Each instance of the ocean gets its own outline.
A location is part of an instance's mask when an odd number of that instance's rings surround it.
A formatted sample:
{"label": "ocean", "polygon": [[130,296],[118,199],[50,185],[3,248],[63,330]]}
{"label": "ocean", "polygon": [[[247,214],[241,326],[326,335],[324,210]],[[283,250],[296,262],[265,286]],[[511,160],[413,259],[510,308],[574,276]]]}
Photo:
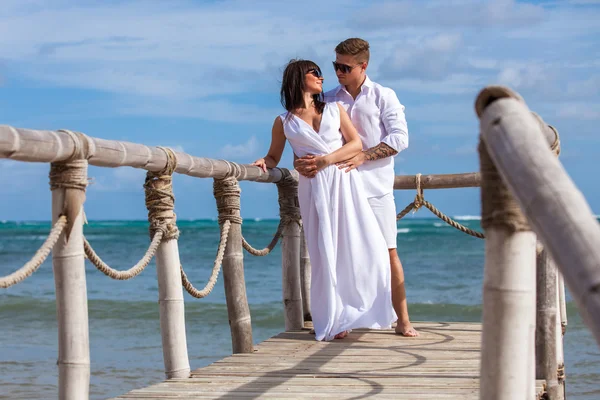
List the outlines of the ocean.
{"label": "ocean", "polygon": [[[113,281],[87,263],[91,365],[90,399],[104,399],[164,380],[157,298],[156,272],[154,262],[137,277],[128,281]],[[437,219],[415,218],[411,215],[398,222],[398,248],[405,270],[410,317],[415,321],[481,321],[484,241],[461,233]],[[51,261],[47,260],[34,275],[12,288],[0,290],[0,399],[57,399],[57,326]],[[231,342],[222,281],[221,278],[208,298],[197,300],[185,294],[188,349],[192,369],[202,367],[231,354]],[[279,244],[269,256],[259,257],[244,254],[246,284],[252,319],[254,341],[258,343],[284,330],[281,294],[281,254]],[[600,399],[600,350],[588,329],[584,325],[568,295],[568,328],[565,336],[566,384],[568,400]],[[92,221],[84,227],[85,235],[100,256],[113,268],[128,269],[142,257],[149,243],[147,221]],[[197,287],[202,288],[210,275],[219,239],[218,224],[213,220],[180,221],[180,256],[188,277]],[[0,221],[0,277],[9,274],[27,262],[45,239],[50,227],[49,222],[18,222]],[[269,242],[277,227],[278,220],[244,220],[242,233],[254,247],[262,248]],[[465,216],[457,218],[466,226],[479,230],[479,219]]]}

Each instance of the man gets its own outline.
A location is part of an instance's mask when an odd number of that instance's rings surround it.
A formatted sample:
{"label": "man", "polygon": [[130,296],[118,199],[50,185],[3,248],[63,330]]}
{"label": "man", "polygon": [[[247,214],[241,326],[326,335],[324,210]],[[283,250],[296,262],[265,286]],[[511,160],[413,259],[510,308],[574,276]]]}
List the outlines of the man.
{"label": "man", "polygon": [[[394,91],[371,81],[366,74],[370,54],[368,41],[357,38],[350,38],[338,44],[335,50],[337,60],[333,63],[340,85],[325,94],[325,100],[339,102],[345,107],[363,142],[363,151],[353,158],[337,164],[339,168],[348,171],[360,167],[362,178],[369,202],[387,242],[391,268],[392,301],[398,320],[395,330],[397,334],[414,338],[420,334],[410,324],[404,282],[404,273],[396,248],[396,211],[393,194],[394,172],[394,156],[408,147],[408,131],[404,111]],[[295,159],[294,166],[298,172],[307,177],[312,177],[317,173],[313,155]]]}

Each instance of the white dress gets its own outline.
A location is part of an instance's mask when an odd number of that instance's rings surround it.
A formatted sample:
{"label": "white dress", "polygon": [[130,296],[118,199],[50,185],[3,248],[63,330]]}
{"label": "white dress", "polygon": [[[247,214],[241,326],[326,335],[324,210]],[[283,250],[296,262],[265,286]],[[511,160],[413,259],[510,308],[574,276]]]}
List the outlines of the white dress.
{"label": "white dress", "polygon": [[[388,328],[396,319],[391,300],[391,272],[387,246],[365,194],[360,174],[356,169],[348,173],[333,165],[322,170],[313,178],[299,177],[298,197],[305,236],[312,268],[311,274],[311,312],[317,340],[332,340],[337,333],[356,328]],[[343,146],[343,137],[340,131],[340,115],[337,103],[326,103],[318,133],[312,126],[290,112],[281,115],[285,135],[297,156],[301,157],[308,154],[322,155],[330,153]]]}

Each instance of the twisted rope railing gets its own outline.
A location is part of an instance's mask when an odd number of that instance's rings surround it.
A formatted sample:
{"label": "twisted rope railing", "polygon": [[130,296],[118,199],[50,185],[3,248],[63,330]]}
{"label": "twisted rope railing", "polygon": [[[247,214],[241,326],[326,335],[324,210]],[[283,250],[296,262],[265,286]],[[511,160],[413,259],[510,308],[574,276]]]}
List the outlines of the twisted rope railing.
{"label": "twisted rope railing", "polygon": [[149,264],[156,252],[161,242],[179,238],[179,231],[176,225],[176,217],[173,211],[175,198],[172,189],[172,175],[176,167],[176,158],[174,153],[171,149],[160,147],[167,155],[167,164],[163,170],[156,172],[148,171],[144,184],[146,205],[149,214],[148,219],[150,223],[149,231],[152,239],[148,249],[142,259],[129,269],[125,270],[117,270],[109,266],[97,255],[88,241],[84,238],[84,250],[87,257],[96,268],[109,277],[116,280],[128,280],[140,274]]}
{"label": "twisted rope railing", "polygon": [[[180,266],[182,282],[183,286],[190,295],[196,298],[203,298],[212,292],[218,278],[221,267],[230,230],[231,224],[241,224],[243,219],[239,216],[240,204],[240,190],[236,179],[228,178],[219,180],[215,180],[213,186],[213,192],[217,203],[218,217],[218,221],[221,228],[221,236],[217,254],[209,280],[202,290],[198,290],[189,280],[182,266]],[[236,177],[234,169],[232,175]],[[234,168],[234,164],[230,164]]]}
{"label": "twisted rope railing", "polygon": [[67,218],[65,215],[61,215],[54,225],[47,238],[40,248],[37,251],[30,261],[18,270],[4,277],[0,278],[0,288],[8,288],[23,281],[35,272],[47,258],[67,224]]}
{"label": "twisted rope railing", "polygon": [[243,248],[251,254],[255,256],[264,256],[269,254],[274,248],[277,244],[282,235],[285,225],[283,220],[281,220],[275,233],[270,243],[264,248],[259,250],[253,247],[246,241],[245,237],[242,236],[242,242]]}
{"label": "twisted rope railing", "polygon": [[196,289],[192,283],[188,279],[182,266],[180,266],[182,284],[185,289],[192,297],[199,298],[203,298],[211,293],[217,281],[222,264],[223,258],[231,224],[230,220],[226,220],[221,227],[221,234],[217,254],[209,280],[203,289],[201,290]]}
{"label": "twisted rope railing", "polygon": [[157,231],[147,251],[141,260],[128,270],[117,270],[112,268],[103,261],[95,252],[90,244],[84,236],[84,252],[89,260],[96,268],[109,277],[116,280],[128,280],[138,275],[148,266],[163,238],[163,231]]}
{"label": "twisted rope railing", "polygon": [[423,205],[427,208],[436,216],[451,226],[469,235],[480,238],[485,238],[484,234],[466,227],[444,214],[433,205],[424,199],[423,189],[421,187],[421,182],[420,180],[421,174],[416,174],[416,179],[417,193],[413,202],[406,206],[397,216],[397,220],[401,219],[414,209],[414,212],[418,211]]}
{"label": "twisted rope railing", "polygon": [[244,249],[254,256],[264,256],[270,253],[275,247],[282,235],[285,227],[289,224],[294,222],[302,226],[297,197],[297,181],[291,175],[289,171],[285,170],[281,170],[282,178],[277,184],[278,190],[278,200],[280,208],[280,221],[277,230],[269,244],[264,248],[259,250],[250,245],[242,235],[242,244]]}

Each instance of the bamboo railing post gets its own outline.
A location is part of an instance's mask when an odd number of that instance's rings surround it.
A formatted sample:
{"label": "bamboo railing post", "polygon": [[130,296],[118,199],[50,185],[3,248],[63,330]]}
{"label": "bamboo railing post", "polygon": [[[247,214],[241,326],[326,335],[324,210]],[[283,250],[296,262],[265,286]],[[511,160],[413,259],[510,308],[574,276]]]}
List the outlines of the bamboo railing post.
{"label": "bamboo railing post", "polygon": [[70,160],[64,162],[51,164],[50,175],[50,184],[52,192],[52,219],[53,225],[61,215],[66,215],[68,224],[60,236],[52,251],[53,270],[55,282],[58,331],[58,366],[59,370],[58,399],[63,400],[72,400],[87,399],[89,395],[90,368],[88,311],[84,253],[83,246],[83,204],[85,200],[85,189],[87,185],[87,158],[89,154],[87,140],[79,140],[79,135],[69,131],[68,134],[76,145]]}
{"label": "bamboo railing post", "polygon": [[303,329],[304,325],[303,307],[301,281],[301,268],[300,264],[301,252],[301,220],[297,195],[298,181],[286,170],[283,179],[277,183],[279,195],[280,217],[284,227],[282,235],[282,280],[285,326],[286,331]]}
{"label": "bamboo railing post", "polygon": [[480,398],[495,400],[531,400],[535,398],[535,285],[536,235],[531,231],[523,214],[502,180],[493,162],[490,158],[484,142],[480,141],[479,148],[481,176],[481,193],[482,215],[481,224],[485,231],[485,263],[483,297],[483,309]]}
{"label": "bamboo railing post", "polygon": [[151,241],[160,229],[164,234],[155,254],[159,297],[159,312],[165,374],[167,379],[178,378],[188,378],[190,373],[185,326],[185,308],[182,288],[178,244],[179,231],[176,225],[176,216],[174,212],[174,198],[172,188],[172,174],[177,164],[175,155],[170,149],[162,148],[167,155],[166,167],[160,172],[148,172],[144,186],[146,195],[146,205],[148,209],[148,218],[150,222],[150,235]]}
{"label": "bamboo railing post", "polygon": [[311,277],[311,268],[310,259],[308,253],[308,249],[305,238],[303,228],[301,231],[301,248],[300,252],[301,258],[300,262],[301,274],[301,290],[303,314],[304,322],[312,321],[310,297]]}
{"label": "bamboo railing post", "polygon": [[236,177],[229,177],[220,180],[214,179],[214,194],[217,204],[219,224],[221,228],[227,219],[231,223],[222,264],[223,277],[232,342],[232,353],[250,353],[254,351],[253,345],[251,319],[247,298],[244,274],[242,239],[240,209],[240,195],[241,191]]}
{"label": "bamboo railing post", "polygon": [[[555,296],[557,300],[557,317],[555,320],[555,333],[556,349],[557,371],[557,376],[559,388],[559,393],[557,398],[561,399],[561,400],[566,398],[566,380],[564,356],[563,332],[563,325],[561,324],[560,311],[560,279],[557,279],[556,294]],[[557,272],[557,278],[560,274],[556,267],[556,263],[552,262]]]}
{"label": "bamboo railing post", "polygon": [[561,336],[564,336],[566,333],[566,329],[568,324],[566,303],[565,294],[565,288],[563,274],[559,271],[557,271],[558,279],[558,297],[560,314],[561,328]]}
{"label": "bamboo railing post", "polygon": [[[477,99],[480,105],[488,104],[481,116],[481,124],[487,131],[483,138],[497,165],[531,225],[561,271],[574,299],[578,306],[584,321],[600,345],[600,274],[598,270],[600,263],[600,225],[585,198],[566,172],[560,162],[548,148],[547,136],[522,100],[507,95],[496,88],[483,90]],[[500,93],[491,95],[492,90]]]}
{"label": "bamboo railing post", "polygon": [[536,335],[535,339],[536,353],[536,378],[546,380],[546,390],[549,400],[563,400],[564,391],[558,379],[558,370],[557,325],[559,320],[557,296],[557,279],[556,268],[549,255],[540,243],[538,247],[536,272],[537,276],[537,300]]}

